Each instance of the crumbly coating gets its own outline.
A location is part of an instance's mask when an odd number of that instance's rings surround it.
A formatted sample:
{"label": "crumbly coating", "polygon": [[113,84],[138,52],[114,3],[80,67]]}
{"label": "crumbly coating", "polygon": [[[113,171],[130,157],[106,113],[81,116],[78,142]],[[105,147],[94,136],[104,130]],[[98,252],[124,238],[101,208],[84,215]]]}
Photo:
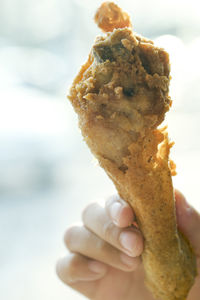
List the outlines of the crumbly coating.
{"label": "crumbly coating", "polygon": [[94,18],[99,28],[100,28],[105,32],[111,32],[115,29],[118,28],[131,27],[131,23],[129,15],[125,12],[122,12],[120,8],[115,4],[111,2],[103,2],[101,6],[97,11]]}
{"label": "crumbly coating", "polygon": [[[86,142],[91,150],[114,183],[121,197],[128,202],[134,209],[138,223],[145,239],[145,248],[142,256],[146,275],[146,283],[156,298],[163,300],[185,300],[196,275],[196,260],[188,241],[177,229],[172,181],[171,175],[175,174],[175,164],[169,160],[169,154],[172,144],[168,140],[166,129],[158,129],[171,105],[171,100],[168,94],[170,77],[169,57],[165,50],[157,47],[151,41],[139,36],[125,25],[121,29],[121,20],[125,14],[122,13],[114,20],[120,20],[118,25],[110,19],[103,18],[103,31],[112,30],[103,37],[98,37],[93,46],[87,62],[81,69],[72,86],[69,97],[79,117],[79,124]],[[98,15],[105,16],[105,4],[98,11]],[[116,5],[108,8],[114,7],[112,14],[116,12]],[[117,13],[121,13],[119,7]]]}

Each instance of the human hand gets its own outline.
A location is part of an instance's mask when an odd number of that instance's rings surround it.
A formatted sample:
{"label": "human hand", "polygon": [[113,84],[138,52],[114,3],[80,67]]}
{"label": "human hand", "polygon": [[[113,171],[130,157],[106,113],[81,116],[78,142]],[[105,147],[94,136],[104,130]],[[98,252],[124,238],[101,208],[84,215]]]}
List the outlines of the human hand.
{"label": "human hand", "polygon": [[177,190],[175,191],[176,205],[177,221],[179,229],[188,239],[189,240],[197,258],[197,269],[198,275],[197,275],[195,283],[190,292],[188,298],[188,300],[196,300],[200,299],[200,215],[186,200],[184,196]]}
{"label": "human hand", "polygon": [[[140,256],[143,249],[143,238],[137,226],[129,226],[135,219],[134,214],[131,208],[128,204],[118,197],[113,197],[106,202],[105,209],[96,203],[89,205],[83,212],[82,216],[83,222],[83,226],[73,226],[66,231],[65,238],[65,243],[71,254],[60,260],[57,265],[57,273],[61,280],[90,299],[95,300],[153,300],[153,297],[144,285],[144,271]],[[177,218],[180,229],[190,240],[197,255],[200,256],[200,217],[198,213],[186,203],[184,197],[177,190],[176,195]],[[200,278],[198,277],[194,286],[192,289],[188,300],[195,300],[199,299],[200,289]]]}

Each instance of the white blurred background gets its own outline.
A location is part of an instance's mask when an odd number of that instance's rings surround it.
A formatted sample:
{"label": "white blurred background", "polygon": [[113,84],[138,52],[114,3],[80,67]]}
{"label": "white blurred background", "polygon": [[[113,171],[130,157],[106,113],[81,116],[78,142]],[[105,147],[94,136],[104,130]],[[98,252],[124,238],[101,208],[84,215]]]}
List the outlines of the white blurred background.
{"label": "white blurred background", "polygon": [[[66,254],[62,239],[65,228],[70,224],[80,220],[81,211],[88,202],[103,198],[114,193],[114,187],[101,169],[96,164],[84,142],[78,129],[76,116],[66,98],[67,90],[81,64],[85,62],[95,36],[100,33],[93,21],[94,12],[101,2],[96,0],[0,0],[0,177],[0,287],[2,300],[55,300],[79,300],[85,298],[61,284],[55,274],[55,264],[58,257]],[[164,1],[154,0],[122,0],[116,2],[131,14],[135,31],[150,38],[170,52],[172,67],[171,95],[174,100],[172,110],[168,113],[169,135],[176,143],[172,152],[172,157],[177,164],[178,175],[174,180],[174,185],[184,192],[191,203],[200,211],[200,202],[198,198],[200,159],[199,155],[200,145],[199,137],[200,123],[200,22],[198,0],[172,0]]]}

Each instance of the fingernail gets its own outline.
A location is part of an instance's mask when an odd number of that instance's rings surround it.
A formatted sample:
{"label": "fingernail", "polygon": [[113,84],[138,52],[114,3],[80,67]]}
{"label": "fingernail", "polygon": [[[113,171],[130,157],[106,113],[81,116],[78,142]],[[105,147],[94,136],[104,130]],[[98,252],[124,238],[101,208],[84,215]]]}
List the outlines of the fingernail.
{"label": "fingernail", "polygon": [[137,256],[136,250],[138,252],[136,248],[138,241],[137,243],[137,238],[135,233],[131,232],[122,232],[120,235],[119,239],[122,246],[125,250],[127,254],[133,256]]}
{"label": "fingernail", "polygon": [[120,256],[122,262],[126,265],[130,267],[134,266],[135,262],[135,258],[129,256],[123,253],[121,253]]}
{"label": "fingernail", "polygon": [[110,209],[110,214],[113,221],[117,226],[119,223],[119,219],[120,213],[122,209],[122,206],[120,202],[116,202],[114,203],[113,203]]}
{"label": "fingernail", "polygon": [[89,261],[88,264],[89,271],[90,270],[95,273],[106,273],[107,269],[106,266],[99,262],[95,261]]}

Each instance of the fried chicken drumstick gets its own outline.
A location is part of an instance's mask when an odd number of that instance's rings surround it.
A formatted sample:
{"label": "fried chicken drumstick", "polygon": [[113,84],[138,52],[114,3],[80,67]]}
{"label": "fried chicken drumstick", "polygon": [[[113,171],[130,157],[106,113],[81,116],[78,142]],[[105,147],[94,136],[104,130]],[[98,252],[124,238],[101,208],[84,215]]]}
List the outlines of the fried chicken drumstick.
{"label": "fried chicken drumstick", "polygon": [[166,129],[157,129],[158,125],[164,120],[165,113],[169,110],[172,103],[168,94],[169,86],[169,74],[170,70],[168,54],[162,49],[154,46],[153,42],[137,35],[132,31],[129,16],[113,3],[105,2],[96,13],[95,20],[98,25],[106,34],[97,38],[87,61],[82,67],[71,88],[69,98],[79,117],[79,124],[86,142],[91,150],[114,183],[120,196],[130,204],[134,210],[140,228],[144,236],[145,246],[142,258],[146,275],[146,284],[152,292],[155,298],[163,300],[185,300],[196,276],[196,260],[190,245],[186,238],[178,231],[176,221],[174,197],[171,175],[175,174],[175,165],[169,159],[169,152],[172,145],[168,140]]}

